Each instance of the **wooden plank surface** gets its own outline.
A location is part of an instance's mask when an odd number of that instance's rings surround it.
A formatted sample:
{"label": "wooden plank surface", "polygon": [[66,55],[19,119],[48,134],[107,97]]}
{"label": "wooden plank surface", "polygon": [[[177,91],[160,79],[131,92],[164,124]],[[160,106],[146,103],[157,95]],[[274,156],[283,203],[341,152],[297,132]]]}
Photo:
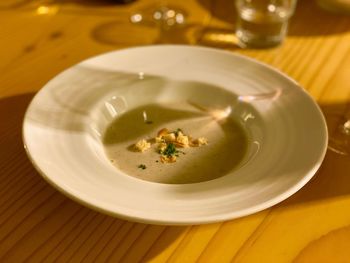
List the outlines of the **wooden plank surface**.
{"label": "wooden plank surface", "polygon": [[[335,15],[322,10],[312,1],[300,0],[295,14],[292,19],[288,38],[280,47],[264,50],[238,49],[234,35],[235,17],[233,1],[223,0],[214,1],[204,0],[168,2],[182,7],[189,15],[185,26],[170,32],[161,32],[156,25],[133,25],[128,22],[130,14],[148,9],[159,2],[142,0],[126,5],[116,5],[101,1],[37,1],[32,1],[19,5],[5,5],[5,0],[0,6],[0,186],[0,262],[221,262],[350,262],[350,158],[329,151],[320,169],[312,180],[300,191],[285,201],[267,210],[239,219],[209,225],[176,227],[139,224],[110,217],[91,210],[71,201],[46,183],[29,162],[22,145],[21,126],[25,110],[35,93],[49,80],[63,70],[88,57],[112,50],[133,46],[157,43],[177,43],[212,46],[243,54],[274,66],[297,80],[315,99],[326,114],[330,112],[349,113],[350,91],[350,16]],[[45,14],[37,14],[42,6],[47,7]],[[330,127],[330,136],[334,131],[334,127]]]}

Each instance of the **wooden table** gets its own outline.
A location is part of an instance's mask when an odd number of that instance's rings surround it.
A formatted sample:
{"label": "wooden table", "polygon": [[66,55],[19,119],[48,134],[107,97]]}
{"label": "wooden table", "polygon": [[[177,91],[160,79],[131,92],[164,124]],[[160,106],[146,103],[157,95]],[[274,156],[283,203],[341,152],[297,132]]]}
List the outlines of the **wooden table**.
{"label": "wooden table", "polygon": [[[340,16],[323,11],[311,0],[299,0],[296,13],[291,22],[289,35],[285,43],[277,48],[262,50],[242,50],[236,46],[233,32],[235,18],[233,0],[200,0],[176,1],[188,14],[187,24],[183,27],[162,32],[151,23],[132,25],[127,21],[131,13],[154,6],[158,1],[140,0],[127,5],[115,5],[105,1],[71,0],[44,0],[40,1],[2,0],[0,4],[0,214],[0,262],[94,262],[135,262],[139,261],[166,262],[230,262],[350,262],[350,158],[329,151],[321,167],[313,179],[305,187],[282,203],[264,211],[243,218],[220,223],[196,226],[158,226],[129,222],[107,216],[84,207],[68,199],[45,182],[29,161],[22,146],[21,127],[24,113],[28,104],[38,90],[49,80],[61,71],[86,58],[108,51],[132,46],[159,43],[178,43],[210,46],[224,49],[249,56],[276,67],[297,80],[321,106],[325,113],[331,112],[346,113],[350,100],[350,16]],[[335,128],[330,127],[330,136]]]}

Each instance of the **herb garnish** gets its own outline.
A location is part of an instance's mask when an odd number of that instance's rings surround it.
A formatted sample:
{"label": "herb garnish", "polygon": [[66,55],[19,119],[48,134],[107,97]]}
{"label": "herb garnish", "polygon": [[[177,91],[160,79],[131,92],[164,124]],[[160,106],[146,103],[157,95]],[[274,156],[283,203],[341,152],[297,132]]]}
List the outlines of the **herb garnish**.
{"label": "herb garnish", "polygon": [[142,164],[141,164],[137,167],[143,170],[147,168],[146,165]]}
{"label": "herb garnish", "polygon": [[160,153],[168,157],[170,157],[176,154],[177,152],[177,150],[174,144],[173,143],[169,143],[168,142],[167,147]]}

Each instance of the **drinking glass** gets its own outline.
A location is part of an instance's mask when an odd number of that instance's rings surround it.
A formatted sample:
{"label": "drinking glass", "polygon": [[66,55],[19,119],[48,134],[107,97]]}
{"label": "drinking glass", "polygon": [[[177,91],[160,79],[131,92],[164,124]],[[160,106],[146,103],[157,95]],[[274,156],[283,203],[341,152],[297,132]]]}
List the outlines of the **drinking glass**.
{"label": "drinking glass", "polygon": [[[328,148],[333,151],[339,154],[346,155],[350,155],[350,109],[345,114],[325,113],[325,116],[329,127],[335,127],[335,129],[330,131],[329,143]],[[350,0],[317,0],[318,5],[325,10],[335,13],[339,14],[350,15]],[[331,125],[335,123],[337,125]]]}
{"label": "drinking glass", "polygon": [[244,47],[261,48],[276,46],[282,43],[287,33],[288,25],[289,21],[295,10],[296,0],[236,0],[235,4],[236,6],[237,14],[236,35],[238,39],[240,46]]}
{"label": "drinking glass", "polygon": [[334,130],[330,131],[331,133],[329,140],[328,148],[333,151],[339,154],[344,155],[350,155],[350,115],[344,114],[346,115],[330,114],[325,114],[326,116],[327,121],[330,127],[332,126],[331,123],[337,123]]}
{"label": "drinking glass", "polygon": [[170,4],[165,0],[161,0],[154,6],[152,8],[133,13],[130,17],[130,21],[135,24],[140,23],[149,23],[157,25],[161,31],[166,31],[170,29],[174,28],[178,26],[182,26],[185,22],[186,15],[184,10],[175,5],[175,6]]}

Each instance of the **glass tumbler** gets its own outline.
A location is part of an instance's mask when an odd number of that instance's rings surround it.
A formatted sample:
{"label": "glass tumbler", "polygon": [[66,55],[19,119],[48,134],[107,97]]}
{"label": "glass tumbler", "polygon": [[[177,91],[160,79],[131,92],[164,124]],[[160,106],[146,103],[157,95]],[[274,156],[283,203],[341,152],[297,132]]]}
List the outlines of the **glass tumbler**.
{"label": "glass tumbler", "polygon": [[259,48],[264,48],[276,46],[282,43],[287,33],[288,25],[290,17],[292,16],[295,10],[297,0],[235,0],[235,4],[237,12],[236,35],[239,41],[240,46],[244,47]]}

